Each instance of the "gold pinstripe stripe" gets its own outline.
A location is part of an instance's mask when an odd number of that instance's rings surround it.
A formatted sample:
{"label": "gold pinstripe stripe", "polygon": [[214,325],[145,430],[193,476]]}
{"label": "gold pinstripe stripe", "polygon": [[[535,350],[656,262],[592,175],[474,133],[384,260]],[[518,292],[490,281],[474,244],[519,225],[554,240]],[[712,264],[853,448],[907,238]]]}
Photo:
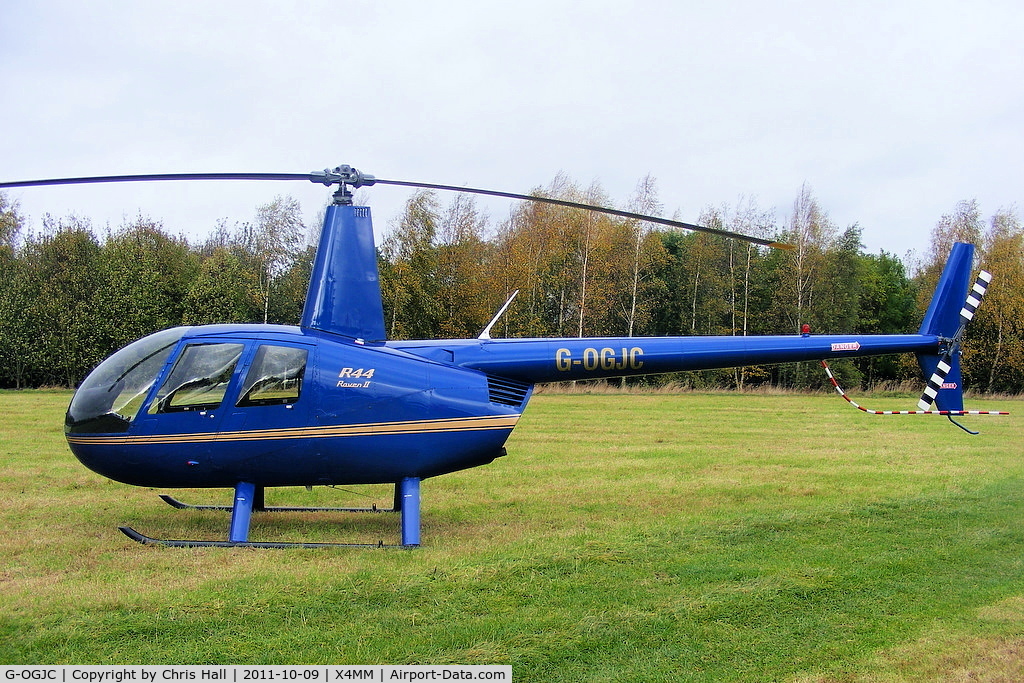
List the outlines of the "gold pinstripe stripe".
{"label": "gold pinstripe stripe", "polygon": [[351,425],[255,430],[136,436],[124,435],[113,436],[103,435],[93,437],[82,435],[67,435],[67,442],[78,444],[109,445],[164,444],[317,438],[435,433],[443,432],[512,429],[521,415],[513,415],[393,422],[371,423]]}

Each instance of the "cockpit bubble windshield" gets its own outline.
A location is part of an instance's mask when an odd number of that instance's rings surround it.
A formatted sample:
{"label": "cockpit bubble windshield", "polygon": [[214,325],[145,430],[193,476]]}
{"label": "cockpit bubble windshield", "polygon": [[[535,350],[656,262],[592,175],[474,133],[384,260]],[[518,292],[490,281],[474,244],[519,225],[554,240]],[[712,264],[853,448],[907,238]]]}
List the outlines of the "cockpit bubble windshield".
{"label": "cockpit bubble windshield", "polygon": [[175,346],[188,328],[176,327],[153,334],[126,346],[105,360],[88,375],[73,397],[65,421],[65,433],[113,433],[126,432]]}

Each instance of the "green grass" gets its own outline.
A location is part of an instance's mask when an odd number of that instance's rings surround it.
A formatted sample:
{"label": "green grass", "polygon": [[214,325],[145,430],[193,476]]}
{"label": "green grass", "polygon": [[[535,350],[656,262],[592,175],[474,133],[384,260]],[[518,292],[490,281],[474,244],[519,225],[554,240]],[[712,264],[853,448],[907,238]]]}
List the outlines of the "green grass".
{"label": "green grass", "polygon": [[[865,416],[834,396],[722,395],[537,395],[507,446],[510,454],[490,465],[423,482],[423,547],[415,550],[322,550],[172,549],[138,546],[115,531],[123,523],[157,536],[224,538],[228,519],[224,513],[171,510],[153,491],[110,482],[80,467],[63,442],[61,424],[69,393],[0,391],[0,663],[509,663],[520,681],[825,681],[1014,680],[1024,675],[1024,466],[1019,427],[1024,401],[974,401],[978,407],[1008,409],[1018,416],[964,419],[983,433],[972,438],[941,418]],[[398,542],[396,515],[256,514],[253,539]],[[353,487],[352,491],[287,489],[268,492],[268,504],[389,505],[390,487]],[[230,491],[171,491],[189,502],[230,501]],[[914,399],[885,397],[864,402],[876,409],[906,408]]]}

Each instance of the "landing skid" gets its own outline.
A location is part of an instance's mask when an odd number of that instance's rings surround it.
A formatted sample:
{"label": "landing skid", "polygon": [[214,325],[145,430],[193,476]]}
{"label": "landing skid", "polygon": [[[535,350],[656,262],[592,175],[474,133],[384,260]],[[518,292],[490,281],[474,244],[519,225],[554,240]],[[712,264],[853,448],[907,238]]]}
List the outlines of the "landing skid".
{"label": "landing skid", "polygon": [[224,541],[182,540],[159,539],[144,535],[130,527],[121,526],[117,528],[129,538],[143,545],[158,545],[168,547],[191,548],[211,547],[230,548],[240,547],[245,548],[276,549],[301,548],[309,549],[342,547],[361,548],[401,548],[409,546],[395,545],[387,545],[382,542],[375,544],[341,543],[268,542],[258,542],[244,541],[238,542]]}
{"label": "landing skid", "polygon": [[[396,483],[393,509],[357,508],[265,507],[264,502],[264,489],[248,482],[241,482],[235,486],[234,504],[230,506],[204,505],[192,505],[184,503],[169,495],[159,496],[167,503],[177,509],[230,511],[232,513],[227,541],[184,540],[157,539],[142,534],[127,526],[118,527],[120,531],[137,543],[178,547],[242,547],[272,549],[297,548],[360,547],[364,548],[415,547],[420,544],[420,478],[410,477]],[[401,512],[401,545],[385,545],[382,541],[376,544],[337,543],[267,542],[255,542],[248,539],[251,515],[253,511],[280,512]]]}

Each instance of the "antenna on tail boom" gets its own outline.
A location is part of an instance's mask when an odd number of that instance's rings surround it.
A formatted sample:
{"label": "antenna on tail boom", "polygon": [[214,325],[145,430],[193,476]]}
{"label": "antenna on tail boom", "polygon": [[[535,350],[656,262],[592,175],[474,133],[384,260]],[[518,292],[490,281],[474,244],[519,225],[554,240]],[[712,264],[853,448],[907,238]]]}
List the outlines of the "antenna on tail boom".
{"label": "antenna on tail boom", "polygon": [[491,339],[490,331],[494,325],[504,313],[518,294],[520,290],[516,289],[512,293],[508,299],[482,331],[476,339],[487,340]]}

